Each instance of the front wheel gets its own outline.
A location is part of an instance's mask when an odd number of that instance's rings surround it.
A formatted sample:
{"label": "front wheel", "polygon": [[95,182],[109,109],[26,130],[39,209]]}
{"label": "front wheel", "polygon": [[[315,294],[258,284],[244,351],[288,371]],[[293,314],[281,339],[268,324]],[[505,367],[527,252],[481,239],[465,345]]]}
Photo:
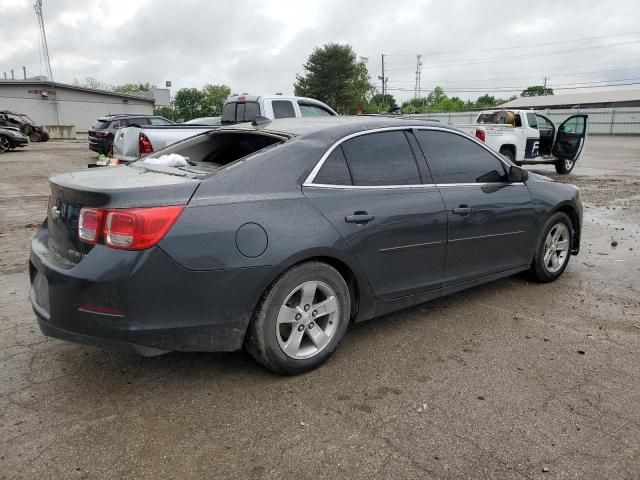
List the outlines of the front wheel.
{"label": "front wheel", "polygon": [[540,243],[537,247],[529,272],[534,279],[540,282],[550,282],[556,280],[564,271],[569,261],[573,244],[573,228],[570,219],[565,213],[557,212],[547,221]]}
{"label": "front wheel", "polygon": [[274,372],[285,375],[300,374],[318,367],[331,356],[346,332],[350,318],[350,296],[348,286],[339,272],[329,265],[319,262],[310,262],[293,267],[277,279],[264,295],[255,312],[248,330],[245,345],[249,353],[262,365]]}
{"label": "front wheel", "polygon": [[575,165],[575,160],[570,160],[567,159],[563,160],[559,160],[555,162],[555,168],[557,173],[562,174],[566,174],[570,173],[573,169]]}

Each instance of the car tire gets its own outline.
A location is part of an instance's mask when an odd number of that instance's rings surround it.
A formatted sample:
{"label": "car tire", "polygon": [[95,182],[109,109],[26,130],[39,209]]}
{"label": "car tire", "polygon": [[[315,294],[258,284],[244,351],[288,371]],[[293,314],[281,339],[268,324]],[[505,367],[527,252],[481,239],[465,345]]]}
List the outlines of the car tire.
{"label": "car tire", "polygon": [[41,138],[41,142],[46,142],[50,139],[50,135],[46,132],[43,132]]}
{"label": "car tire", "polygon": [[530,276],[535,280],[542,283],[550,282],[556,280],[564,271],[567,267],[573,246],[574,237],[572,224],[569,218],[565,213],[557,212],[551,216],[545,225],[541,238],[537,246],[529,272]]}
{"label": "car tire", "polygon": [[499,153],[501,154],[509,160],[510,162],[515,163],[515,156],[512,150],[508,148],[502,148]]}
{"label": "car tire", "polygon": [[245,348],[255,360],[273,372],[284,375],[300,374],[316,368],[323,364],[333,353],[346,333],[350,319],[351,299],[348,286],[338,271],[325,263],[313,261],[292,267],[274,281],[264,294],[254,313],[245,338]]}
{"label": "car tire", "polygon": [[8,138],[4,136],[0,136],[0,154],[4,153],[8,151],[12,148],[10,140]]}
{"label": "car tire", "polygon": [[29,138],[30,142],[35,142],[33,143],[40,142],[41,142],[42,138],[41,134],[35,131],[29,135]]}
{"label": "car tire", "polygon": [[568,174],[572,171],[574,167],[576,162],[573,160],[559,160],[555,162],[555,168],[557,173],[562,174]]}

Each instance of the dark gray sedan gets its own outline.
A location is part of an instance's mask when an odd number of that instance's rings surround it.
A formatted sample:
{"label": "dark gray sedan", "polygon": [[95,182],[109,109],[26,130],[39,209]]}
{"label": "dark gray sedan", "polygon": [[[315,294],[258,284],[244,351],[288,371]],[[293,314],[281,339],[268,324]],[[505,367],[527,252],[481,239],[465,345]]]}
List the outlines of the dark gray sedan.
{"label": "dark gray sedan", "polygon": [[545,283],[559,277],[579,247],[583,210],[578,189],[522,170],[478,141],[452,127],[436,123],[389,118],[337,117],[265,121],[220,128],[181,142],[127,166],[62,174],[52,177],[48,216],[32,242],[30,259],[31,301],[43,332],[49,336],[150,355],[171,351],[233,351],[244,347],[263,365],[282,374],[302,373],[321,364],[335,351],[350,322],[365,320],[522,271]]}

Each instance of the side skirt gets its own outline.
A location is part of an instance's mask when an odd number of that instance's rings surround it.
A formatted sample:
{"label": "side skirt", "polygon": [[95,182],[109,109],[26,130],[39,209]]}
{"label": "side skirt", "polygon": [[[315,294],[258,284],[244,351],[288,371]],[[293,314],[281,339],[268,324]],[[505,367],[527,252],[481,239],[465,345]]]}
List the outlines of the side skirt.
{"label": "side skirt", "polygon": [[458,292],[479,285],[503,278],[508,277],[529,269],[529,265],[525,265],[520,267],[515,268],[487,276],[482,277],[462,283],[444,287],[438,289],[423,293],[407,296],[392,300],[384,301],[376,300],[376,305],[373,314],[365,316],[359,317],[355,320],[358,322],[366,320],[407,308]]}

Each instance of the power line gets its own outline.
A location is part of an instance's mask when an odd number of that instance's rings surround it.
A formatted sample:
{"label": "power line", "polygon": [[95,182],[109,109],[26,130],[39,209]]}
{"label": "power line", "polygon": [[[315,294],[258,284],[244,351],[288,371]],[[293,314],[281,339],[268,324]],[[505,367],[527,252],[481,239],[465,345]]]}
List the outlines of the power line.
{"label": "power line", "polygon": [[523,58],[527,58],[544,57],[554,55],[570,53],[580,51],[611,47],[631,44],[640,43],[640,40],[632,40],[634,41],[621,42],[602,45],[598,45],[564,50],[558,50],[552,51],[502,57],[498,57],[483,59],[478,59],[477,61],[461,62],[456,62],[452,63],[446,62],[428,62],[430,65],[447,66],[470,65],[486,63],[490,63],[498,61],[511,61]]}
{"label": "power line", "polygon": [[[615,37],[635,35],[640,34],[637,30],[636,32],[632,32],[616,34],[605,35],[586,37],[570,40],[558,41],[516,46],[504,47],[499,47],[484,49],[469,50],[454,52],[431,52],[423,55],[450,55],[481,52],[496,51],[515,49],[530,48],[540,46],[556,45],[566,43],[572,43],[590,40]],[[415,56],[412,54],[387,54],[387,56]]]}
{"label": "power line", "polygon": [[[523,86],[521,87],[505,87],[483,88],[474,87],[466,88],[459,87],[450,89],[449,88],[443,89],[447,92],[474,92],[478,93],[497,92],[505,93],[522,91],[528,87]],[[640,82],[630,82],[628,83],[624,83],[600,85],[584,85],[568,87],[549,85],[549,87],[558,90],[569,90],[591,88],[603,88],[608,87],[631,86],[640,85]],[[387,87],[387,91],[409,92],[413,92],[413,89],[397,87]]]}
{"label": "power line", "polygon": [[[587,71],[568,73],[561,73],[554,71],[546,74],[548,75],[552,75],[556,77],[567,77],[597,73],[606,73],[620,71],[624,71],[640,69],[640,65],[634,67],[614,69],[605,70]],[[540,71],[543,69],[531,70],[537,72],[537,73],[528,76],[508,77],[501,76],[503,77],[480,78],[474,77],[473,80],[478,82],[489,81],[519,80],[536,79],[540,77]],[[455,83],[462,83],[470,81],[468,80],[447,79],[435,76],[428,79],[438,82]],[[413,80],[389,80],[390,83],[413,83]],[[422,77],[423,81],[426,78]]]}

